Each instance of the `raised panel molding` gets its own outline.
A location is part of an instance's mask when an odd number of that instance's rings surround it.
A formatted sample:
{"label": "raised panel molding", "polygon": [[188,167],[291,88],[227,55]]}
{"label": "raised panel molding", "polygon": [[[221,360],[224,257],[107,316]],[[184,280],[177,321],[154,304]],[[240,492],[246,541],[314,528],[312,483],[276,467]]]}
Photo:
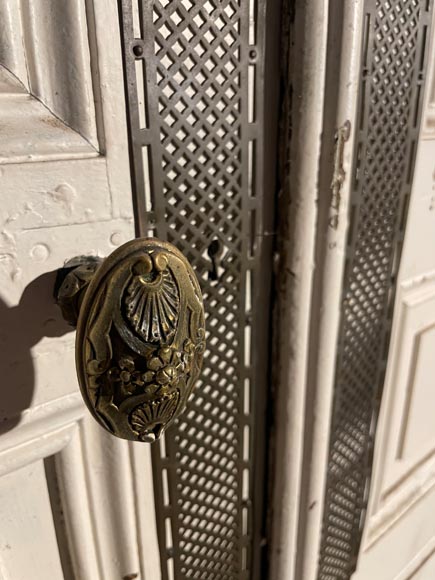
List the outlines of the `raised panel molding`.
{"label": "raised panel molding", "polygon": [[0,95],[1,100],[0,117],[4,130],[0,152],[0,163],[15,163],[45,159],[59,159],[69,157],[85,157],[95,155],[104,148],[103,121],[101,113],[100,83],[93,2],[85,0],[57,0],[51,3],[44,0],[22,0],[18,2],[3,2],[0,11],[0,67],[13,74],[26,90],[27,99],[23,99],[22,91],[12,91],[3,85]]}
{"label": "raised panel molding", "polygon": [[432,538],[417,554],[411,561],[408,566],[397,575],[393,580],[410,580],[416,577],[415,575],[419,572],[423,571],[428,575],[423,577],[418,577],[422,580],[424,578],[434,578],[434,572],[433,568],[432,571],[425,569],[427,564],[434,566],[433,562],[429,562],[435,553],[435,538]]}
{"label": "raised panel molding", "polygon": [[0,4],[0,64],[7,68],[11,73],[17,77],[28,91],[29,87],[25,54],[22,40],[23,34],[21,14],[21,3],[17,1],[9,2],[4,0]]}
{"label": "raised panel molding", "polygon": [[59,0],[48,2],[44,0],[21,0],[21,11],[23,35],[22,40],[24,47],[29,80],[30,92],[44,103],[48,109],[68,126],[72,128],[98,149],[97,131],[95,113],[91,58],[95,57],[90,50],[90,38],[96,33],[87,17],[86,0]]}
{"label": "raised panel molding", "polygon": [[83,416],[84,408],[80,395],[76,393],[28,410],[23,413],[20,423],[11,430],[1,435],[0,440],[0,476],[11,472],[31,463],[57,453],[68,444],[79,421]]}
{"label": "raised panel molding", "polygon": [[81,135],[52,115],[48,109],[37,99],[29,95],[18,94],[9,96],[0,100],[0,121],[2,125],[2,138],[0,142],[0,164],[13,163],[20,163],[32,161],[43,161],[47,159],[67,159],[97,157],[98,153]]}
{"label": "raised panel molding", "polygon": [[[397,326],[395,333],[395,341],[390,352],[395,352],[395,358],[391,360],[391,370],[387,376],[386,391],[387,408],[384,413],[386,426],[383,441],[383,457],[378,459],[377,475],[373,488],[372,508],[368,518],[365,551],[375,543],[435,486],[435,425],[433,421],[425,422],[432,433],[424,432],[424,439],[431,442],[425,447],[420,439],[418,426],[412,422],[412,407],[418,403],[421,410],[425,394],[425,384],[418,376],[419,365],[424,362],[426,378],[431,374],[427,366],[432,360],[422,359],[427,340],[435,341],[435,273],[405,282],[401,285],[396,308]],[[435,375],[435,357],[433,361],[434,366],[431,378]],[[384,479],[387,471],[390,475],[388,480]]]}
{"label": "raised panel molding", "polygon": [[[412,449],[410,449],[410,440],[417,433],[413,428],[412,420],[415,413],[414,407],[420,402],[420,412],[418,419],[426,428],[425,430],[420,429],[418,435],[420,440],[416,442],[423,453],[425,442],[430,441],[432,442],[430,453],[434,453],[435,435],[435,423],[429,419],[429,421],[425,421],[429,408],[427,404],[422,406],[421,401],[416,401],[418,393],[416,392],[421,379],[419,372],[421,368],[432,382],[435,375],[435,360],[432,353],[431,359],[427,360],[430,351],[434,351],[429,347],[429,353],[426,347],[427,343],[433,343],[432,346],[435,346],[435,321],[415,333],[413,337],[409,358],[409,372],[406,383],[406,396],[401,423],[401,431],[399,437],[396,455],[397,460],[403,459],[412,455]],[[432,299],[428,304],[435,306],[435,299]],[[429,427],[431,432],[427,433]]]}
{"label": "raised panel molding", "polygon": [[435,485],[435,461],[432,454],[429,459],[415,469],[412,479],[407,478],[386,500],[381,502],[379,509],[376,513],[371,516],[368,522],[368,529],[367,540],[364,550],[367,550],[374,544],[416,504],[425,497],[427,493],[431,491]]}
{"label": "raised panel molding", "polygon": [[89,493],[97,539],[102,580],[118,580],[125,577],[137,578],[141,580],[160,580],[160,564],[157,539],[151,466],[148,446],[128,442],[114,437],[101,428],[94,419],[90,418],[83,423],[83,432]]}
{"label": "raised panel molding", "polygon": [[27,465],[0,478],[0,520],[2,524],[2,532],[0,546],[0,575],[3,580],[28,580],[33,577],[58,579],[63,578],[62,569],[50,505],[50,499],[45,480],[44,463],[40,460]]}
{"label": "raised panel molding", "polygon": [[67,548],[71,559],[73,571],[76,578],[103,580],[100,570],[100,559],[97,549],[94,527],[93,509],[91,504],[87,482],[86,465],[83,446],[83,432],[80,421],[76,425],[69,442],[55,455],[57,482],[59,487],[61,504],[68,542],[68,547],[60,547],[60,550]]}
{"label": "raised panel molding", "polygon": [[[56,472],[68,541],[68,550],[75,576],[83,580],[117,580],[128,577],[144,580],[158,580],[160,572],[156,530],[152,478],[148,446],[132,444],[109,435],[97,425],[86,409],[80,395],[76,393],[39,406],[24,413],[21,423],[0,438],[0,487],[3,478],[18,472],[51,456],[55,456]],[[22,479],[17,475],[17,487]]]}

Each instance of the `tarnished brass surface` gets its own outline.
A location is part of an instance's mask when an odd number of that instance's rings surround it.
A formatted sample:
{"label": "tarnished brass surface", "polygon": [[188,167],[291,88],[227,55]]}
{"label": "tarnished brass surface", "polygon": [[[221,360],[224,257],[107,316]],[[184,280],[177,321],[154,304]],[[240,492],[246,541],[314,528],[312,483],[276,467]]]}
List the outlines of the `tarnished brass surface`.
{"label": "tarnished brass surface", "polygon": [[[85,402],[97,421],[113,434],[125,439],[151,442],[156,440],[179,414],[183,412],[201,368],[205,342],[204,312],[200,288],[191,266],[180,252],[171,244],[154,239],[136,239],[118,248],[96,270],[88,284],[86,280],[75,292],[74,271],[69,272],[64,281],[72,291],[71,300],[80,304],[77,325],[76,348],[76,363],[79,382]],[[62,299],[62,308],[68,310],[68,291],[61,285],[57,293]],[[85,260],[78,268],[86,269],[89,265]]]}

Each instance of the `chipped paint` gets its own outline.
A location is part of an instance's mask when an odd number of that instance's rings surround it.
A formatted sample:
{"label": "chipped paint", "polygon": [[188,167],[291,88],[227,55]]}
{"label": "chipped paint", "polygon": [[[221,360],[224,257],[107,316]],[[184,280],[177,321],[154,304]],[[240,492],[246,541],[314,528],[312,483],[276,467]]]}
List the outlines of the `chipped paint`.
{"label": "chipped paint", "polygon": [[16,245],[15,237],[11,233],[6,230],[0,231],[0,269],[6,272],[12,281],[15,281],[19,276],[22,270],[18,267]]}
{"label": "chipped paint", "polygon": [[[25,202],[24,205],[15,212],[7,216],[5,220],[6,225],[16,222],[15,227],[25,227],[24,221],[32,218],[33,222],[32,227],[47,226],[47,214],[55,210],[57,215],[62,212],[66,216],[72,216],[74,208],[74,202],[77,196],[77,192],[72,186],[67,183],[61,183],[52,190],[47,191],[43,193],[40,199]],[[36,217],[37,223],[33,223]]]}
{"label": "chipped paint", "polygon": [[334,171],[331,186],[332,193],[331,202],[331,209],[334,211],[330,218],[329,223],[333,229],[337,229],[339,221],[339,213],[341,198],[341,189],[346,176],[343,166],[343,156],[345,144],[349,139],[351,126],[350,122],[348,119],[337,131],[335,137]]}
{"label": "chipped paint", "polygon": [[71,215],[72,213],[74,201],[77,196],[75,189],[67,183],[62,183],[53,190],[46,193],[46,198],[48,199],[48,203],[53,202],[61,207],[67,214],[67,215]]}

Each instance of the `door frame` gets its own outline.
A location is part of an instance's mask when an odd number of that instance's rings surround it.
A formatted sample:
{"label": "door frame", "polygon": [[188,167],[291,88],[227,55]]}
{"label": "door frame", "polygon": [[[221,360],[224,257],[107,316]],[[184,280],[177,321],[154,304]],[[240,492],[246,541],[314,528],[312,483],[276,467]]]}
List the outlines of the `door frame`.
{"label": "door frame", "polygon": [[274,404],[271,459],[274,478],[270,499],[270,526],[269,577],[275,580],[315,580],[320,546],[329,440],[324,434],[330,432],[342,284],[344,270],[354,133],[352,123],[356,113],[360,65],[360,50],[363,25],[363,0],[319,1],[313,0],[288,2],[288,36],[282,39],[289,52],[284,71],[285,83],[281,130],[281,157],[278,238],[276,261],[276,299],[274,310],[272,383],[274,387]]}

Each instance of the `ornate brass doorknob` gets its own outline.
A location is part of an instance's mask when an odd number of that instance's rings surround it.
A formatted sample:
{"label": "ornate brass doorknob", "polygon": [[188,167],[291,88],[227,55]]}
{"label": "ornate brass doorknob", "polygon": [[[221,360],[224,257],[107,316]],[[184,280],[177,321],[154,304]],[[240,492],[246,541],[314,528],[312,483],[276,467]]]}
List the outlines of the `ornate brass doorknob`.
{"label": "ornate brass doorknob", "polygon": [[201,291],[193,269],[183,255],[171,244],[155,239],[136,239],[121,246],[104,260],[92,257],[78,257],[68,262],[59,272],[55,290],[56,298],[66,320],[77,327],[76,342],[76,367],[82,395],[91,413],[101,425],[113,434],[125,439],[151,442],[155,441],[185,408],[201,369],[205,342],[204,312]]}

